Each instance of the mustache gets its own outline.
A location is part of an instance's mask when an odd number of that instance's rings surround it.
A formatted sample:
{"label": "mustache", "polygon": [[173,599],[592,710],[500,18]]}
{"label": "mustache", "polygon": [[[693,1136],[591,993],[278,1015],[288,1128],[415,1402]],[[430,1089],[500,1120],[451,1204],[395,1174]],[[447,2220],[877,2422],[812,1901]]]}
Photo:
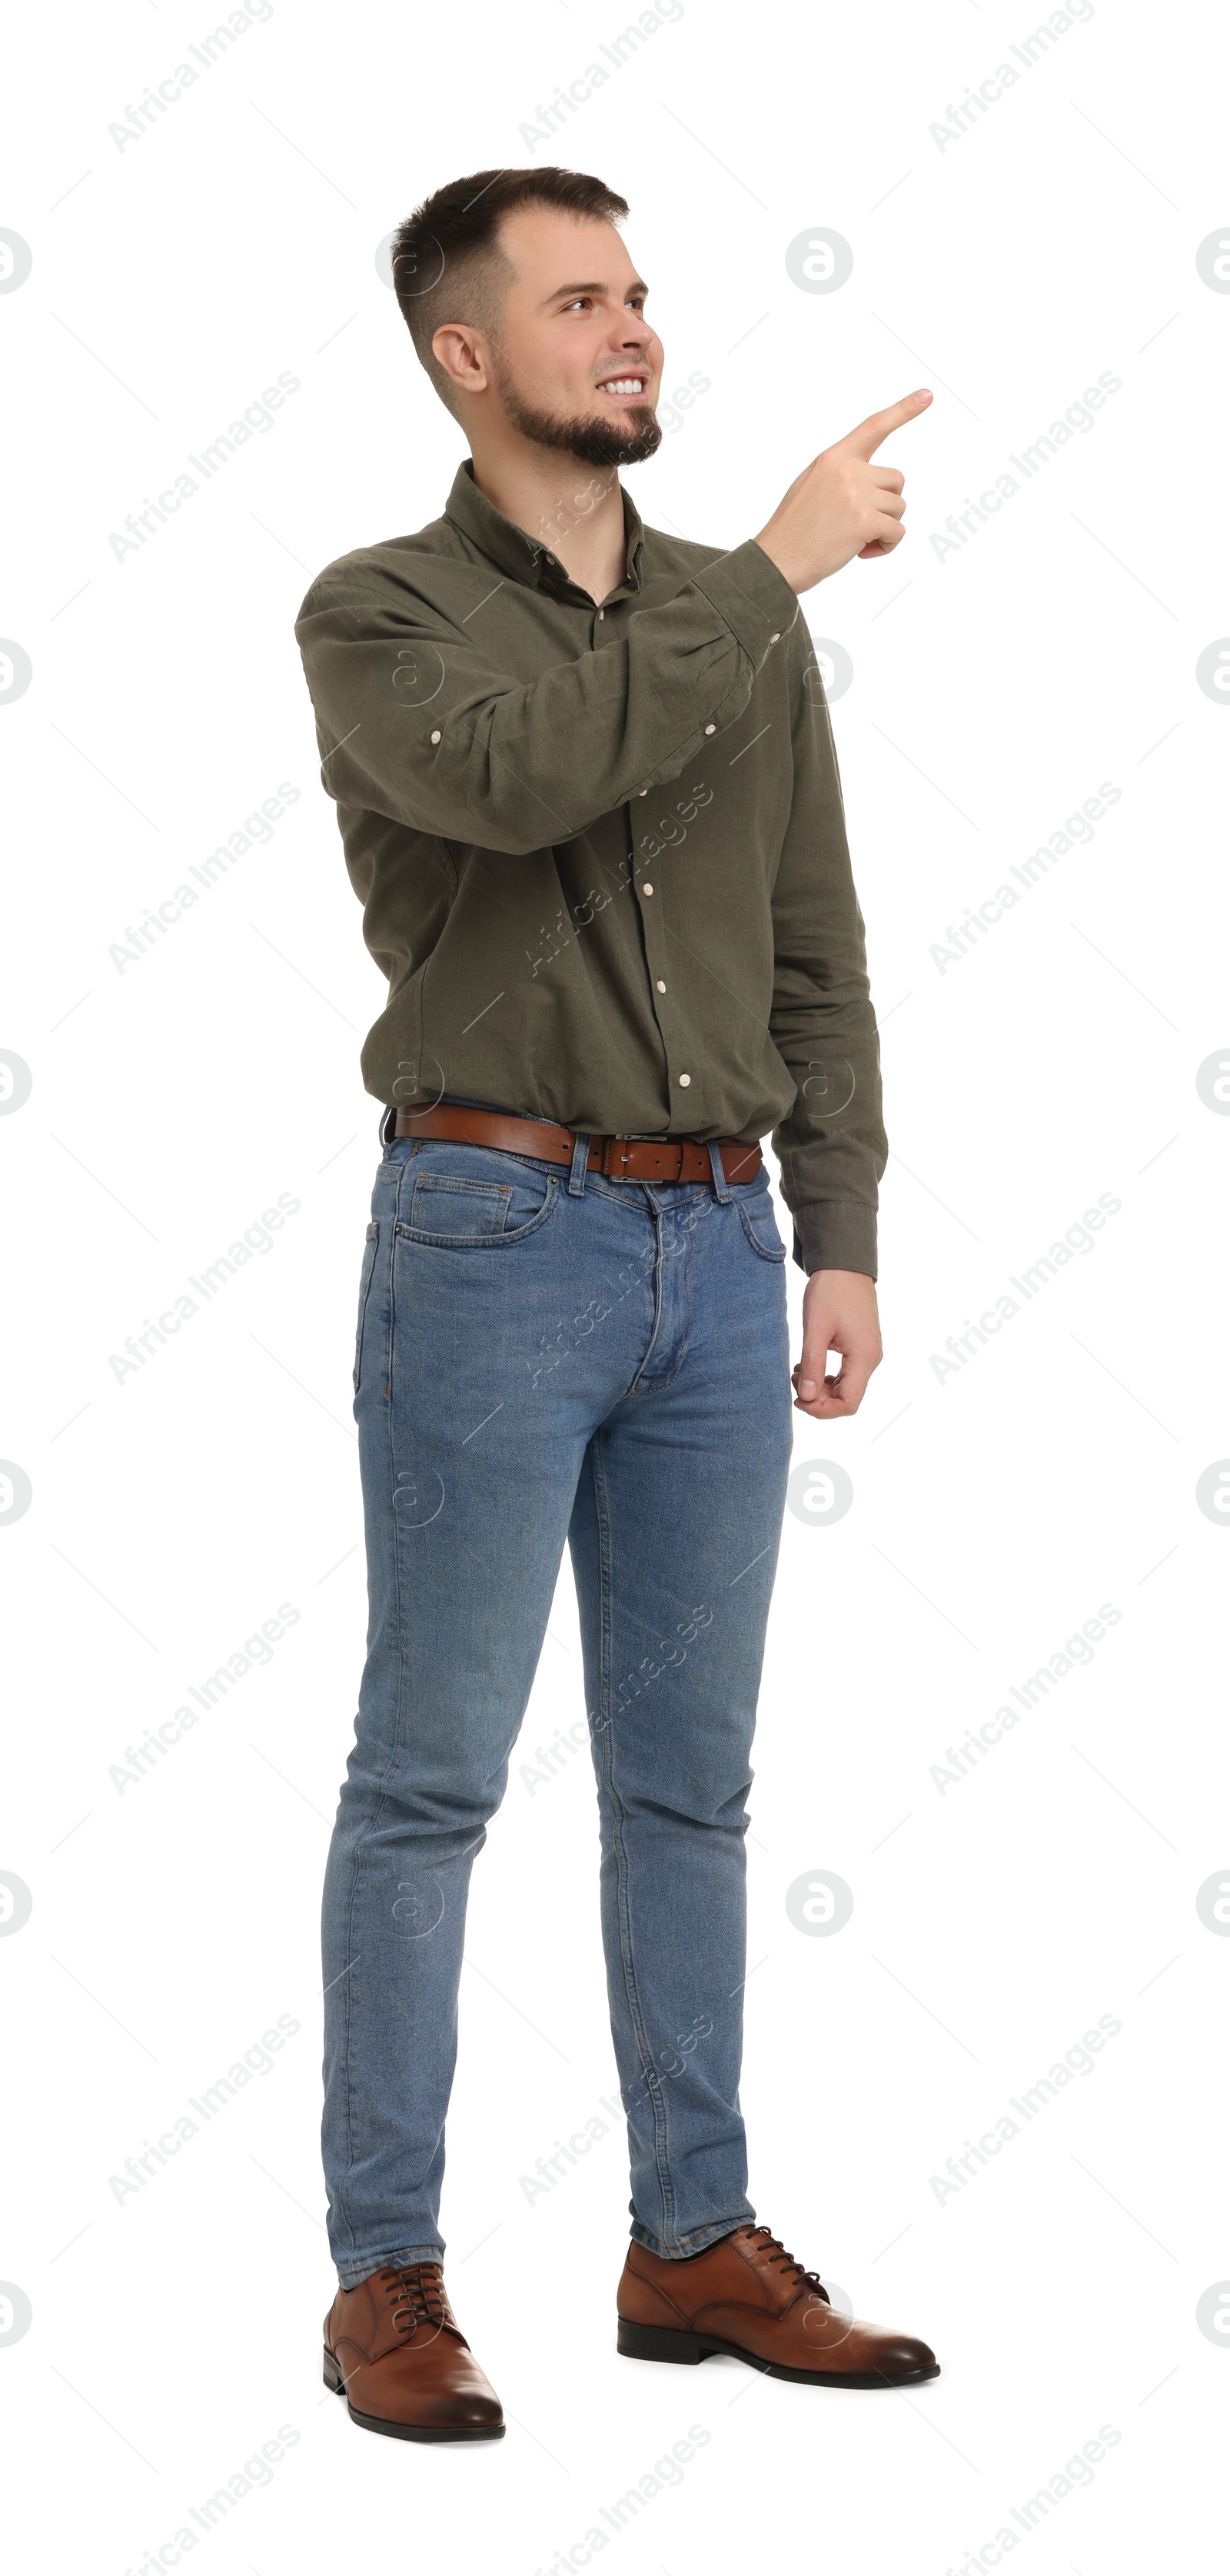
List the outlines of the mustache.
{"label": "mustache", "polygon": [[[548,404],[551,398],[551,388],[520,362],[510,357],[507,350],[492,348],[497,361],[498,372],[506,392],[513,393],[512,378],[519,378]],[[649,381],[659,372],[659,367],[647,357],[637,361],[630,361],[622,371],[626,374],[639,374]],[[590,390],[599,390],[599,385],[595,380]]]}

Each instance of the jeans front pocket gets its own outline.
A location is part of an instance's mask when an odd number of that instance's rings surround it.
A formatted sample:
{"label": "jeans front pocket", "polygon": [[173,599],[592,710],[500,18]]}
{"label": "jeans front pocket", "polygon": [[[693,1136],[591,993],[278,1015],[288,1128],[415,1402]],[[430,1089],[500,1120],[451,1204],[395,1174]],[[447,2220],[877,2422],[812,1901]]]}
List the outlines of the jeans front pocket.
{"label": "jeans front pocket", "polygon": [[559,1178],[540,1164],[492,1149],[425,1142],[411,1169],[404,1170],[396,1236],[420,1246],[461,1251],[497,1250],[519,1241],[542,1225],[552,1214],[559,1200]]}
{"label": "jeans front pocket", "polygon": [[505,1233],[512,1185],[439,1172],[424,1172],[414,1180],[407,1221],[411,1233],[468,1241]]}
{"label": "jeans front pocket", "polygon": [[738,1198],[737,1205],[744,1232],[753,1249],[762,1259],[774,1263],[785,1262],[786,1251],[777,1226],[771,1195],[767,1187],[747,1201]]}

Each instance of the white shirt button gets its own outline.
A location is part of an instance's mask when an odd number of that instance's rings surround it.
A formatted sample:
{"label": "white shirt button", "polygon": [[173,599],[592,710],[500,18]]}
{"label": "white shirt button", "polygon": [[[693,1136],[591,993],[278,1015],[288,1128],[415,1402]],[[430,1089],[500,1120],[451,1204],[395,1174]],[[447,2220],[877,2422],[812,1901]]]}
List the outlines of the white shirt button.
{"label": "white shirt button", "polygon": [[642,888],[643,894],[648,897],[652,897],[654,890],[652,883],[644,882]]}
{"label": "white shirt button", "polygon": [[642,796],[646,795],[648,793],[648,789],[637,792]]}
{"label": "white shirt button", "polygon": [[709,723],[704,729],[706,735],[714,735],[716,728],[714,723]]}
{"label": "white shirt button", "polygon": [[439,743],[441,739],[441,733],[438,728],[431,733],[430,739],[432,744],[435,745]]}
{"label": "white shirt button", "polygon": [[598,622],[603,622],[605,614],[605,610],[600,608],[598,611]]}
{"label": "white shirt button", "polygon": [[679,1076],[679,1087],[690,1087],[691,1079],[690,1074],[684,1073]]}
{"label": "white shirt button", "polygon": [[775,645],[780,639],[780,632],[773,632],[770,637],[770,644]]}
{"label": "white shirt button", "polygon": [[667,988],[665,982],[659,979],[656,987],[659,993],[665,994]]}

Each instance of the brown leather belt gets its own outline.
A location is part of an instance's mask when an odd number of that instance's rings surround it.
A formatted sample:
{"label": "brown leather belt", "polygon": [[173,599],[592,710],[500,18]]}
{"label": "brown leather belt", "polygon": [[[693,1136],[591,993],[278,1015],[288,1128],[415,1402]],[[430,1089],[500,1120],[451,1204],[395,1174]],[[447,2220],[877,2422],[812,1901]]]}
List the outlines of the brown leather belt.
{"label": "brown leather belt", "polygon": [[[396,1109],[394,1137],[433,1137],[482,1146],[564,1166],[572,1163],[576,1138],[566,1126],[456,1106],[441,1106],[419,1111]],[[594,1136],[590,1143],[586,1168],[609,1177],[643,1181],[694,1182],[712,1180],[709,1148],[691,1139],[655,1141]],[[760,1145],[722,1139],[717,1143],[726,1180],[732,1185],[750,1182],[762,1167]]]}

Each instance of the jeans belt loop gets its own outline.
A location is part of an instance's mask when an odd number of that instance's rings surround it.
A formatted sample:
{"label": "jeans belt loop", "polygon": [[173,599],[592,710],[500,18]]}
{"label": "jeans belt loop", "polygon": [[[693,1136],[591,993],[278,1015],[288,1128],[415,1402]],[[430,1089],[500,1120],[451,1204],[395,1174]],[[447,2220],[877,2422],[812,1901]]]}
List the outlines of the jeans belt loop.
{"label": "jeans belt loop", "polygon": [[731,1201],[731,1189],[726,1176],[720,1148],[716,1142],[710,1142],[707,1147],[710,1162],[713,1186],[717,1200],[723,1205]]}
{"label": "jeans belt loop", "polygon": [[591,1140],[588,1134],[578,1132],[575,1137],[574,1149],[567,1188],[570,1195],[583,1195],[586,1187],[589,1149]]}

